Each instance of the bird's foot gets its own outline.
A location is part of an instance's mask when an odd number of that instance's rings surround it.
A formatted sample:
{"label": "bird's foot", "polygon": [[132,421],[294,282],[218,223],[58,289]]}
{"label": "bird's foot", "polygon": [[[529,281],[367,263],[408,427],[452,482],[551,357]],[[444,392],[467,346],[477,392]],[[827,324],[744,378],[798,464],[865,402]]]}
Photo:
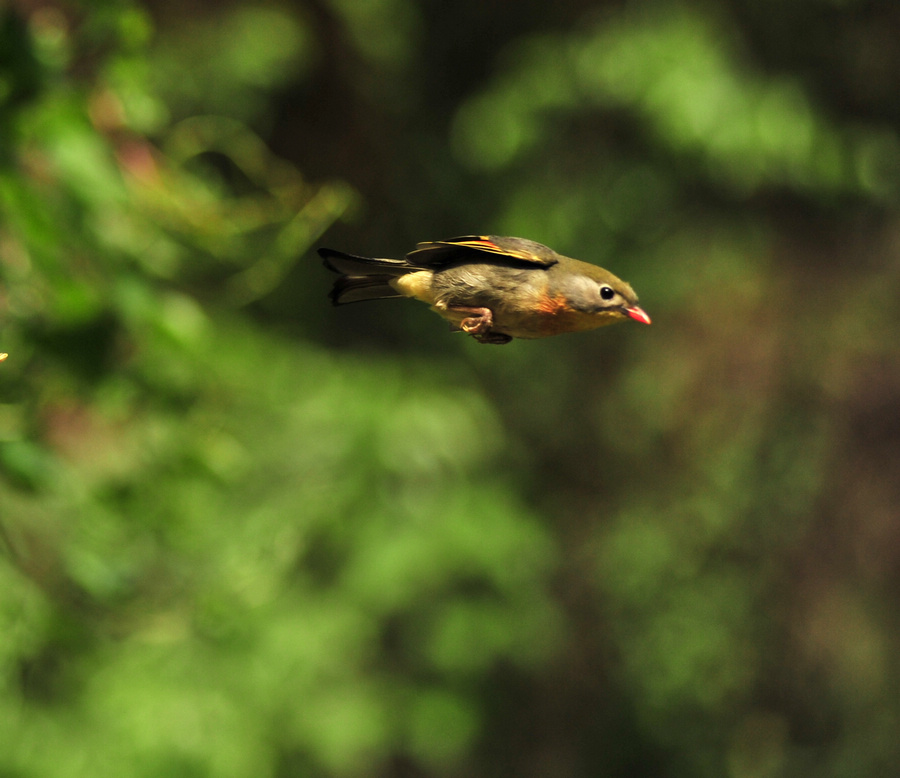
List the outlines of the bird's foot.
{"label": "bird's foot", "polygon": [[459,325],[460,329],[467,334],[475,336],[488,333],[493,325],[493,313],[490,308],[480,307],[470,307],[454,306],[449,309],[456,312],[473,314],[461,320]]}
{"label": "bird's foot", "polygon": [[512,337],[503,333],[492,331],[493,323],[493,314],[490,309],[482,307],[468,307],[454,306],[450,310],[473,314],[465,318],[460,322],[459,327],[463,332],[470,335],[480,343],[500,345],[508,343],[512,340]]}
{"label": "bird's foot", "polygon": [[505,345],[513,340],[512,336],[498,332],[488,332],[486,333],[472,336],[480,343],[498,345]]}

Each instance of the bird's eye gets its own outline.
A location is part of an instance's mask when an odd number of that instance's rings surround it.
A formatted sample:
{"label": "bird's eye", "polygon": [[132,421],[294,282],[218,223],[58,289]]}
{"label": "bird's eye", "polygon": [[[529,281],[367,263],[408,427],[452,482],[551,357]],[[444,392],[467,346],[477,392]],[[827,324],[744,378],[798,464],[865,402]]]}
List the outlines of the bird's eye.
{"label": "bird's eye", "polygon": [[603,300],[610,300],[614,297],[616,293],[611,287],[607,285],[600,286],[600,295]]}

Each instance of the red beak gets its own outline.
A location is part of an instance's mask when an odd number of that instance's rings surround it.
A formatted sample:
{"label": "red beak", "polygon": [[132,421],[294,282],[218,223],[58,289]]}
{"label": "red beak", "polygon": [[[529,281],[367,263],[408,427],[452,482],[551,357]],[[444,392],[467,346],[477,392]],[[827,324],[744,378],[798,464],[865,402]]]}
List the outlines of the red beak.
{"label": "red beak", "polygon": [[628,316],[640,322],[648,325],[651,324],[651,320],[647,313],[639,307],[635,306],[633,307],[624,309]]}

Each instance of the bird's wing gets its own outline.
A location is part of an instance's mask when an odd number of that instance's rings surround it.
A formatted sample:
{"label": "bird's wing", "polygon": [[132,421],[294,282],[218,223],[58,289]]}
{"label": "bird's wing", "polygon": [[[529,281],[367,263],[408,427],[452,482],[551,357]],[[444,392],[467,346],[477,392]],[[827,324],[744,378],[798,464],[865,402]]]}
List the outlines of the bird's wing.
{"label": "bird's wing", "polygon": [[419,243],[415,250],[406,255],[407,259],[411,264],[421,267],[438,268],[464,259],[475,260],[471,253],[496,255],[510,259],[510,264],[521,265],[522,263],[535,267],[547,268],[559,262],[552,252],[544,246],[520,239],[496,239],[489,236],[463,236],[445,240]]}

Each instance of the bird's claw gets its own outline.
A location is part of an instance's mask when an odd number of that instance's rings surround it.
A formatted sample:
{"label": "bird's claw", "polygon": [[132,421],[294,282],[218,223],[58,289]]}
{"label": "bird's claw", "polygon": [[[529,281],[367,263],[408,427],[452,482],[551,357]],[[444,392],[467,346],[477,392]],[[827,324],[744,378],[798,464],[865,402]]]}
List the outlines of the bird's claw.
{"label": "bird's claw", "polygon": [[480,343],[499,345],[509,343],[513,338],[503,333],[492,331],[493,323],[493,314],[491,310],[483,307],[473,308],[456,307],[454,310],[475,314],[462,320],[459,325],[460,330],[470,335]]}
{"label": "bird's claw", "polygon": [[501,345],[511,342],[513,338],[506,334],[498,332],[487,332],[472,336],[480,343],[486,344]]}
{"label": "bird's claw", "polygon": [[475,314],[462,320],[459,325],[461,330],[467,334],[475,336],[489,333],[493,323],[493,314],[491,310],[487,308],[456,308],[458,310]]}

